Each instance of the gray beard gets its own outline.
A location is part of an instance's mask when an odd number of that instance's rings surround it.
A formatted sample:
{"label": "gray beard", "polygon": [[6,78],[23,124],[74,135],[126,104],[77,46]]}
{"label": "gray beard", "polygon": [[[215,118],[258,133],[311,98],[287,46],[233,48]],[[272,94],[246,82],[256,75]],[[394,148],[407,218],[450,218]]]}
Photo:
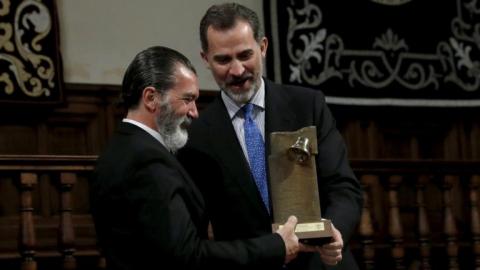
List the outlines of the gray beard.
{"label": "gray beard", "polygon": [[252,98],[256,91],[254,88],[250,88],[249,91],[242,93],[234,93],[228,89],[225,89],[223,90],[235,103],[240,104],[244,104],[248,102]]}
{"label": "gray beard", "polygon": [[184,146],[188,140],[188,133],[186,127],[191,123],[191,119],[187,116],[176,118],[172,109],[167,99],[160,104],[161,114],[156,120],[157,124],[157,130],[160,134],[164,142],[165,146],[168,150],[172,152],[176,152]]}
{"label": "gray beard", "polygon": [[228,88],[222,89],[233,101],[239,105],[242,104],[248,103],[258,90],[260,85],[259,83],[254,83],[250,89],[246,92],[240,93],[235,93],[229,89]]}

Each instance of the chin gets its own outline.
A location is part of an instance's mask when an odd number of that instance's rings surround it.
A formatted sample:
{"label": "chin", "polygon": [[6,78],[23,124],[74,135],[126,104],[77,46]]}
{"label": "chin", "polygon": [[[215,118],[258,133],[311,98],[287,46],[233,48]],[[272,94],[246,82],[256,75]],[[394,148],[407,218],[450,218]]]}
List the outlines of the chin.
{"label": "chin", "polygon": [[239,103],[245,103],[249,101],[251,101],[250,100],[256,92],[256,90],[252,88],[243,89],[238,91],[235,91],[230,88],[225,88],[225,91],[228,96],[236,102]]}

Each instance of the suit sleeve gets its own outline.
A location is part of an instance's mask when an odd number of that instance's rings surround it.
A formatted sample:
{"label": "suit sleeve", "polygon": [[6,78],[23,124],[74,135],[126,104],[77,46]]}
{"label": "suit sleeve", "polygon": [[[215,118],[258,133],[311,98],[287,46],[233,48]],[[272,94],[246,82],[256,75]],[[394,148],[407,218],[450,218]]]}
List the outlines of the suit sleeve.
{"label": "suit sleeve", "polygon": [[256,238],[226,242],[217,242],[199,238],[198,225],[191,219],[191,210],[186,202],[188,198],[185,193],[185,187],[177,172],[160,163],[153,163],[138,171],[133,179],[130,190],[130,197],[136,218],[136,225],[142,242],[147,243],[147,252],[152,252],[151,256],[159,258],[162,264],[173,265],[178,269],[198,269],[219,268],[232,269],[256,267],[263,267],[270,268],[282,266],[285,256],[284,242],[278,234],[271,234]]}
{"label": "suit sleeve", "polygon": [[317,162],[317,166],[322,213],[325,218],[331,219],[336,228],[342,233],[345,242],[346,244],[353,234],[360,217],[362,204],[362,194],[361,187],[352,170],[348,162],[346,146],[341,135],[337,129],[335,121],[325,102],[324,95],[317,91],[315,101],[315,121],[317,128],[318,151]]}

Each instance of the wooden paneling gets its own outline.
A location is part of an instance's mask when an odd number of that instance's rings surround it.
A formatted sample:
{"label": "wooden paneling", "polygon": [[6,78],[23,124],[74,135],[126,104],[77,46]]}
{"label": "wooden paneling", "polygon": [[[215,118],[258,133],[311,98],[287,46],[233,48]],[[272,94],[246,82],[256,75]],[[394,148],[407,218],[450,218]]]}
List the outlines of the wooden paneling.
{"label": "wooden paneling", "polygon": [[352,248],[362,269],[473,269],[478,260],[477,240],[473,241],[472,236],[477,237],[480,229],[478,221],[478,184],[480,165],[478,161],[387,160],[352,160],[352,166],[362,182],[366,201],[358,234],[354,238],[351,243]]}
{"label": "wooden paneling", "polygon": [[12,124],[6,123],[8,124],[3,124],[0,128],[0,148],[1,152],[7,153],[26,154],[31,153],[32,148],[38,148],[38,141],[37,130],[35,126],[29,126],[30,123],[26,123],[23,125],[11,123]]}
{"label": "wooden paneling", "polygon": [[61,264],[66,269],[98,269],[94,266],[98,263],[99,256],[93,224],[90,214],[88,199],[88,180],[94,168],[96,156],[77,156],[12,155],[8,156],[0,156],[0,204],[2,211],[0,215],[0,269],[19,269],[22,261],[28,265],[33,257],[37,264],[39,269],[62,269]]}
{"label": "wooden paneling", "polygon": [[5,154],[91,154],[99,152],[114,128],[115,122],[122,117],[122,109],[115,107],[119,91],[119,86],[84,85],[67,84],[65,88],[65,103],[59,106],[46,107],[26,107],[22,105],[1,108],[2,120],[0,124],[0,153]]}
{"label": "wooden paneling", "polygon": [[[362,269],[416,269],[420,265],[430,265],[432,269],[455,269],[456,264],[461,269],[469,269],[480,260],[480,251],[476,250],[480,242],[480,231],[478,207],[478,191],[480,180],[480,163],[476,161],[374,160],[352,160],[352,167],[364,186],[365,205],[361,224],[350,245]],[[38,263],[38,269],[61,269],[61,264],[74,265],[79,269],[96,269],[99,258],[94,229],[88,206],[88,178],[95,165],[96,156],[31,156],[27,155],[7,156],[0,155],[0,184],[7,189],[0,189],[0,198],[5,196],[22,203],[23,208],[18,208],[19,204],[1,202],[4,210],[0,218],[0,268],[20,269],[22,260],[33,258]],[[18,230],[23,227],[28,230]]]}
{"label": "wooden paneling", "polygon": [[[65,103],[59,106],[46,107],[32,107],[28,105],[4,106],[0,109],[0,154],[59,154],[66,155],[79,154],[86,155],[99,153],[112,133],[118,121],[122,119],[125,114],[123,109],[118,106],[118,101],[120,86],[93,85],[79,84],[66,84],[65,89]],[[200,110],[219,93],[214,91],[202,91],[202,96],[197,104]]]}
{"label": "wooden paneling", "polygon": [[[368,198],[368,215],[362,218],[366,223],[362,230],[366,236],[356,237],[353,246],[358,258],[366,258],[366,267],[376,264],[376,269],[393,269],[378,267],[389,265],[380,258],[391,258],[391,246],[402,241],[406,257],[397,254],[397,268],[406,263],[411,267],[438,257],[445,263],[450,263],[444,247],[450,243],[459,246],[459,258],[477,256],[471,252],[470,238],[474,235],[476,243],[480,243],[480,232],[473,232],[474,214],[472,201],[478,202],[476,193],[471,193],[473,182],[468,179],[473,172],[470,163],[463,167],[455,162],[480,160],[480,109],[474,109],[368,108],[331,106],[338,127],[345,139],[352,162],[359,179],[364,179],[363,175],[373,175],[364,184]],[[17,241],[20,203],[19,176],[6,169],[9,165],[18,164],[27,172],[38,170],[37,166],[43,166],[38,173],[38,181],[32,193],[33,221],[36,227],[36,259],[48,261],[53,256],[61,257],[57,247],[57,236],[61,210],[59,189],[60,175],[47,172],[55,165],[67,165],[50,157],[47,162],[37,156],[33,162],[24,155],[98,155],[125,112],[116,105],[119,90],[118,86],[66,84],[65,89],[66,101],[63,105],[49,108],[15,106],[0,108],[0,154],[23,155],[9,160],[0,159],[0,223],[0,256],[2,268],[14,265],[11,269],[18,269]],[[87,192],[88,186],[88,173],[82,169],[81,158],[78,166],[64,167],[76,170],[77,180],[70,193],[74,199],[72,220],[75,233],[76,256],[85,257],[78,264],[94,265],[96,256],[94,232],[89,211]],[[201,96],[197,104],[201,111],[219,92],[201,91]],[[429,230],[419,233],[420,221],[419,206],[424,203],[423,215],[428,221]],[[390,216],[398,216],[401,221],[402,234],[396,236],[395,243],[389,240],[398,230],[398,224],[391,223]],[[379,159],[403,159],[410,162],[395,162],[385,163],[373,161],[367,164],[360,160],[374,160]],[[446,223],[451,224],[452,219],[457,228],[457,234],[443,230]],[[453,202],[448,212],[454,217],[447,220],[445,206],[449,200]],[[447,181],[444,176],[447,171],[457,177]],[[423,245],[424,257],[420,256],[418,245]],[[451,262],[455,265],[455,254],[451,253]],[[436,160],[433,166],[422,163]],[[397,181],[391,175],[401,176],[401,181]],[[423,192],[423,200],[419,199],[419,191]],[[373,235],[368,236],[369,230],[373,230]],[[75,157],[69,161],[75,165]],[[451,233],[449,240],[444,237]],[[442,163],[442,160],[455,161]]]}
{"label": "wooden paneling", "polygon": [[[460,109],[369,107],[330,106],[337,121],[338,127],[344,137],[348,147],[350,158],[365,159],[382,159],[387,158],[420,159],[473,160],[480,159],[480,116],[480,108]],[[117,105],[120,86],[66,84],[65,89],[66,101],[63,105],[49,108],[39,107],[24,108],[20,106],[0,108],[0,154],[98,154],[112,133],[116,124],[125,114]],[[200,111],[219,93],[215,91],[202,91],[197,104]]]}
{"label": "wooden paneling", "polygon": [[332,112],[336,118],[337,126],[344,137],[349,150],[349,158],[368,159],[429,159],[452,160],[478,160],[480,153],[480,127],[480,108],[452,108],[448,109],[434,108],[406,108],[384,107],[361,107],[331,106]]}

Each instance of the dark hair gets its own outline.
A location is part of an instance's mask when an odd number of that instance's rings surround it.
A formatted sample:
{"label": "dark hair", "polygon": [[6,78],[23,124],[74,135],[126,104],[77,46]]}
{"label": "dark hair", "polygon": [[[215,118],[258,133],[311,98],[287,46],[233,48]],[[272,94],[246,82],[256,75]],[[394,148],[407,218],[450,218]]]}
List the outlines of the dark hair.
{"label": "dark hair", "polygon": [[151,86],[162,93],[172,88],[175,84],[175,78],[174,74],[177,69],[177,65],[180,64],[186,67],[196,74],[196,70],[188,59],[180,53],[170,48],[159,46],[155,46],[144,50],[137,54],[126,70],[122,83],[121,100],[123,106],[128,109],[135,109],[138,105],[142,92],[146,87]]}
{"label": "dark hair", "polygon": [[214,5],[209,8],[201,20],[200,25],[200,37],[202,49],[206,53],[208,49],[207,29],[210,26],[217,30],[227,30],[233,28],[238,20],[242,20],[248,23],[253,31],[254,38],[258,43],[264,35],[261,28],[257,14],[252,10],[246,7],[236,3],[226,3],[218,5]]}

